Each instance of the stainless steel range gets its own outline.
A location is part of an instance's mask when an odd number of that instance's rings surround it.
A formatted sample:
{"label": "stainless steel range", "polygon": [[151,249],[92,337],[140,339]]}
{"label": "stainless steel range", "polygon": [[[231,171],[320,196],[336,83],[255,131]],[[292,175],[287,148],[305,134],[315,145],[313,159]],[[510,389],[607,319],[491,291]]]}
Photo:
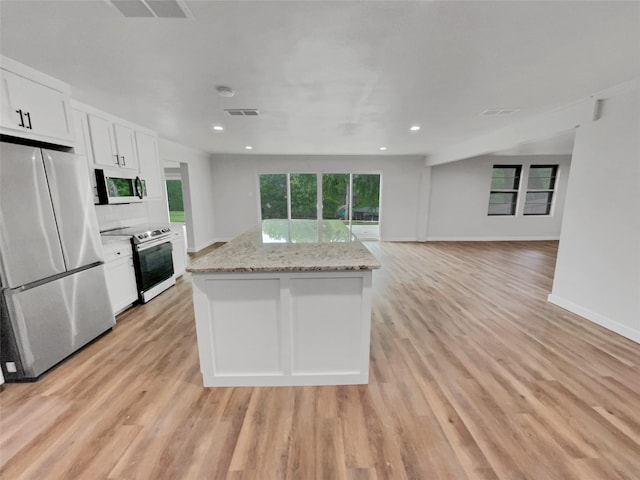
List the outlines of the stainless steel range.
{"label": "stainless steel range", "polygon": [[136,277],[139,299],[141,303],[145,303],[175,284],[171,241],[172,233],[170,227],[146,224],[115,229],[101,232],[102,235],[131,236]]}

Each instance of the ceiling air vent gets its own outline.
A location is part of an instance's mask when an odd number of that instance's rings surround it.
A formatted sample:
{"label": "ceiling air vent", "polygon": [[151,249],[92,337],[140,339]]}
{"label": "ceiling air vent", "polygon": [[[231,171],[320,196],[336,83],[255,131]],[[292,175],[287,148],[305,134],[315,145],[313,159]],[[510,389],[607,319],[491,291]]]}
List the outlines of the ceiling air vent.
{"label": "ceiling air vent", "polygon": [[185,4],[183,0],[111,0],[107,3],[110,3],[117,9],[127,18],[194,18]]}
{"label": "ceiling air vent", "polygon": [[225,109],[225,110],[229,115],[236,116],[258,116],[260,112],[256,109]]}
{"label": "ceiling air vent", "polygon": [[489,108],[484,111],[479,115],[484,116],[496,116],[511,115],[521,110],[518,108]]}

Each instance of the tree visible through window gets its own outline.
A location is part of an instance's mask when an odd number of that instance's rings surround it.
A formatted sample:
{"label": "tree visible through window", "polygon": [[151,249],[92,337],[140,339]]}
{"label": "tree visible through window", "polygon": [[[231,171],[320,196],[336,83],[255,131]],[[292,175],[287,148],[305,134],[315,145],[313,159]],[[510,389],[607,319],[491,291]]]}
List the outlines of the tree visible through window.
{"label": "tree visible through window", "polygon": [[288,219],[287,174],[266,174],[260,176],[260,187],[261,209],[262,219]]}
{"label": "tree visible through window", "polygon": [[261,219],[319,219],[318,205],[322,206],[322,220],[342,220],[356,233],[362,238],[379,238],[379,211],[381,176],[376,174],[325,173],[321,175],[305,173],[293,173],[289,174],[263,174],[259,176]]}
{"label": "tree visible through window", "polygon": [[182,189],[182,181],[177,179],[167,179],[166,182],[168,202],[169,212],[171,222],[184,223],[185,219]]}

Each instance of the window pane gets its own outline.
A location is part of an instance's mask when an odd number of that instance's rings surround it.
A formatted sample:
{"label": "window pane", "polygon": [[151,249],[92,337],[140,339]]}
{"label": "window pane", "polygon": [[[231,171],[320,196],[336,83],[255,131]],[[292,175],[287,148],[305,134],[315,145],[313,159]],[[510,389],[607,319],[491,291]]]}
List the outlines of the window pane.
{"label": "window pane", "polygon": [[492,192],[490,195],[488,215],[514,215],[515,213],[517,194],[515,193],[496,193]]}
{"label": "window pane", "polygon": [[518,189],[520,176],[520,166],[498,166],[493,166],[492,175],[491,190],[497,190],[501,189],[508,190],[514,190]]}
{"label": "window pane", "polygon": [[315,174],[290,174],[291,215],[291,219],[317,219],[317,178]]}
{"label": "window pane", "polygon": [[374,174],[353,174],[353,181],[352,210],[352,220],[355,221],[372,224],[377,224],[379,219],[380,178],[380,175]]}
{"label": "window pane", "polygon": [[553,194],[553,192],[527,192],[526,197],[524,215],[548,215],[550,212]]}
{"label": "window pane", "polygon": [[349,174],[323,174],[322,181],[322,191],[323,219],[335,219],[348,220],[349,178]]}
{"label": "window pane", "polygon": [[550,166],[531,166],[530,168],[527,188],[532,189],[553,190],[555,185],[555,181],[557,169],[557,166],[552,165]]}
{"label": "window pane", "polygon": [[287,219],[287,183],[286,174],[267,174],[265,175],[260,175],[260,191],[262,219]]}

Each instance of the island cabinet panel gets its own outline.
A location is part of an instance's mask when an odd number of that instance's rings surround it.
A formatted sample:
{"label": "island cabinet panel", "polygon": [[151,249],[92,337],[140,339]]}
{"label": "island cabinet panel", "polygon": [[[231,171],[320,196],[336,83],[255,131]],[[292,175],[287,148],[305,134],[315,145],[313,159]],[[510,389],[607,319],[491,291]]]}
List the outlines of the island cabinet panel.
{"label": "island cabinet panel", "polygon": [[363,345],[361,341],[364,325],[362,300],[363,278],[359,276],[342,278],[295,278],[291,280],[290,290],[291,302],[291,318],[297,319],[292,324],[292,344],[293,348],[292,369],[293,375],[321,374],[358,374],[361,370],[362,349],[366,347],[368,356],[368,345]]}
{"label": "island cabinet panel", "polygon": [[368,384],[371,301],[371,270],[355,271],[236,273],[199,273],[193,275],[196,326],[201,369],[204,386],[274,386]]}
{"label": "island cabinet panel", "polygon": [[214,356],[213,360],[215,376],[242,375],[282,375],[279,320],[280,300],[279,296],[280,288],[278,279],[231,280],[208,280],[206,287],[209,293],[211,313],[214,320],[212,327],[212,336]]}

